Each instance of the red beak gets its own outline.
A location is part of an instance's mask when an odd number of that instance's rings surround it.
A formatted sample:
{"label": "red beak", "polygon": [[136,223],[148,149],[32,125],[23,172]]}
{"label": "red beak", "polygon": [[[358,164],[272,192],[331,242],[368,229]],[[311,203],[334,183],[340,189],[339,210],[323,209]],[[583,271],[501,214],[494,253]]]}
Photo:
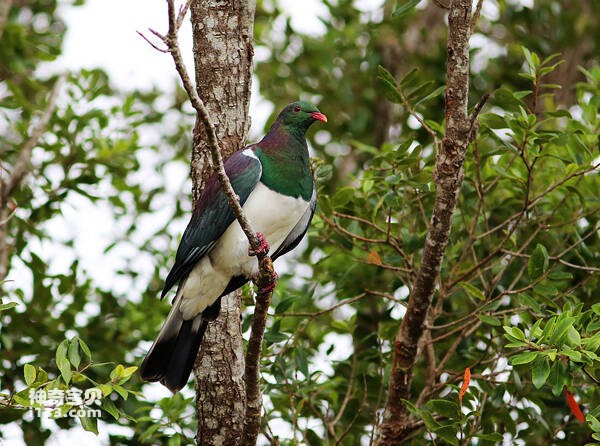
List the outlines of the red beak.
{"label": "red beak", "polygon": [[327,123],[327,117],[323,113],[317,112],[312,112],[311,115],[314,119]]}

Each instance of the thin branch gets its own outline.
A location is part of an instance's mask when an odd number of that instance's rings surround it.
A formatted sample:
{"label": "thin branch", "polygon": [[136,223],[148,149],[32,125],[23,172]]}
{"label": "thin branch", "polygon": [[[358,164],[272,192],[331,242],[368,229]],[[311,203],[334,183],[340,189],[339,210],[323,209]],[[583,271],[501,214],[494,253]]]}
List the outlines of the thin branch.
{"label": "thin branch", "polygon": [[483,0],[478,0],[473,16],[471,20],[470,33],[473,34],[477,25],[478,20],[480,16],[482,8]]}
{"label": "thin branch", "polygon": [[141,36],[144,40],[156,50],[163,53],[169,53],[169,50],[164,48],[161,48],[148,39],[142,32],[138,31],[136,31],[137,34]]}
{"label": "thin branch", "polygon": [[348,380],[348,383],[345,395],[339,410],[335,418],[330,423],[333,427],[337,424],[343,415],[345,411],[346,407],[350,400],[352,395],[353,383],[355,375],[356,369],[357,355],[352,355],[352,360],[350,376]]}
{"label": "thin branch", "polygon": [[179,11],[178,16],[176,20],[176,30],[178,31],[180,28],[186,15],[193,0],[187,0],[185,4],[181,5]]}
{"label": "thin branch", "polygon": [[600,272],[600,268],[596,267],[578,265],[568,262],[562,259],[558,259],[558,262],[569,267],[576,269],[578,269],[591,272]]}
{"label": "thin branch", "polygon": [[364,288],[367,293],[380,296],[397,303],[405,307],[408,306],[406,302],[399,299],[388,293],[370,289]]}
{"label": "thin branch", "polygon": [[309,317],[313,319],[322,315],[330,312],[345,305],[347,305],[357,301],[363,298],[368,294],[365,292],[353,297],[343,300],[332,306],[328,308],[314,312],[293,312],[283,313],[275,315],[275,317]]}
{"label": "thin branch", "polygon": [[485,104],[489,98],[491,93],[487,92],[480,99],[476,105],[473,109],[469,117],[470,127],[471,133],[475,127],[475,123],[477,118]]}
{"label": "thin branch", "polygon": [[246,352],[244,378],[246,393],[246,410],[242,440],[242,444],[255,444],[260,427],[262,400],[260,388],[260,359],[269,307],[271,302],[272,290],[266,292],[262,291],[272,278],[276,277],[270,257],[263,257],[260,262],[259,289],[255,301],[255,308],[251,328],[251,333]]}

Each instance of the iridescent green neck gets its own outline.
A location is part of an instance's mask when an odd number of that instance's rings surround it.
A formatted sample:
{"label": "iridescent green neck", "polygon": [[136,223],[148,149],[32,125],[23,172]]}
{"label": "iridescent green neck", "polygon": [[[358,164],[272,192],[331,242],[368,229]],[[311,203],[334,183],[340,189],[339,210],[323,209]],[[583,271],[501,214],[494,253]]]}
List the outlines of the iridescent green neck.
{"label": "iridescent green neck", "polygon": [[306,129],[295,126],[284,126],[276,123],[265,137],[257,145],[255,153],[262,163],[263,170],[261,181],[271,189],[285,195],[295,197],[300,197],[309,202],[313,192],[313,181],[309,163],[309,157],[305,137]]}

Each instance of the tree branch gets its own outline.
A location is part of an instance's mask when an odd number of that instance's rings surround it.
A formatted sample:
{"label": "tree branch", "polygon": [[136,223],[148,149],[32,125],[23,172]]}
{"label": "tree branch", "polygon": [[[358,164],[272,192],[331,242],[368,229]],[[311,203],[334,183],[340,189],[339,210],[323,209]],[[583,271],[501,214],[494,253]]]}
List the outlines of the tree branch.
{"label": "tree branch", "polygon": [[469,41],[471,22],[471,0],[454,0],[451,4],[448,20],[449,28],[447,51],[446,127],[441,150],[437,155],[434,176],[436,187],[435,203],[430,227],[423,251],[423,255],[412,292],[409,298],[407,311],[394,342],[394,351],[386,404],[377,441],[378,446],[397,445],[407,436],[410,421],[401,399],[409,398],[412,380],[412,373],[416,360],[419,342],[425,329],[424,323],[429,310],[440,270],[451,227],[451,220],[456,204],[457,197],[464,175],[462,167],[469,142],[471,126],[467,112],[469,73]]}

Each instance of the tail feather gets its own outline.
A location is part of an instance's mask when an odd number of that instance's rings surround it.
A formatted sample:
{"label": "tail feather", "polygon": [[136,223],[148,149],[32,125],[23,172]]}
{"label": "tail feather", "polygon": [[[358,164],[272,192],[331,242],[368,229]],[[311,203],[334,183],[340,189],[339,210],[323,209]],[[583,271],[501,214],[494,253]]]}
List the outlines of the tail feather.
{"label": "tail feather", "polygon": [[179,310],[180,298],[178,291],[171,310],[156,339],[140,366],[140,376],[147,381],[159,381],[174,393],[186,385],[208,321],[202,319],[202,314],[198,314],[194,319],[184,320]]}
{"label": "tail feather", "polygon": [[174,393],[186,385],[192,370],[208,321],[202,319],[201,313],[193,319],[185,321],[182,326],[165,374],[159,381]]}

